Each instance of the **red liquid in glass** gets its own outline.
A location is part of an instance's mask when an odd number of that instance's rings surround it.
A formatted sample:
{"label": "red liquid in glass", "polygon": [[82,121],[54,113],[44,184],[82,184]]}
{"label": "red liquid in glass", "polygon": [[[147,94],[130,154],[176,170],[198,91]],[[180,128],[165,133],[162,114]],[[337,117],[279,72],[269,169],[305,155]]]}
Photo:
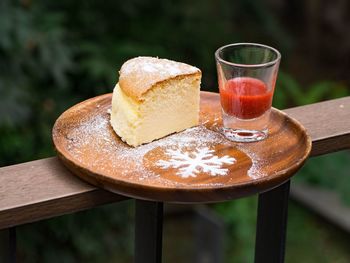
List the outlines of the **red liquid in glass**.
{"label": "red liquid in glass", "polygon": [[258,117],[262,115],[271,107],[272,101],[273,91],[268,91],[267,87],[265,83],[258,79],[247,77],[240,77],[238,78],[234,78],[227,81],[225,86],[220,88],[220,92],[221,104],[225,112],[230,115],[242,119],[249,119]]}

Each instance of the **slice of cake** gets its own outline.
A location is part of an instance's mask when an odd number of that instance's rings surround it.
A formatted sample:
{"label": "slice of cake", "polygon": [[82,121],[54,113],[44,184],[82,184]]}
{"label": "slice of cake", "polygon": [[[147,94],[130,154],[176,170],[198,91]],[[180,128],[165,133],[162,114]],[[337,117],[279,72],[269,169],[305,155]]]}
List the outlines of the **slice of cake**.
{"label": "slice of cake", "polygon": [[126,62],[121,66],[119,81],[115,87],[113,92],[111,118],[111,124],[116,133],[120,136],[122,140],[132,146],[136,146],[147,143],[173,133],[198,125],[199,117],[199,98],[201,75],[201,71],[197,68],[183,63],[151,57],[137,57]]}

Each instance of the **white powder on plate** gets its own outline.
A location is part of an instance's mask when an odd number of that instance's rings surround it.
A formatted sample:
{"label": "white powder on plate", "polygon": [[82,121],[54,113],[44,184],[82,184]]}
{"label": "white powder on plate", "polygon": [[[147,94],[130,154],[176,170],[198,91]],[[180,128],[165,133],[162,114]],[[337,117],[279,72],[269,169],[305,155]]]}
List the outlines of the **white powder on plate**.
{"label": "white powder on plate", "polygon": [[[124,177],[129,180],[137,180],[142,181],[150,178],[153,180],[161,180],[165,184],[174,185],[174,182],[165,179],[144,167],[143,162],[144,156],[151,151],[159,147],[163,148],[176,147],[180,149],[184,147],[197,147],[195,148],[208,147],[218,144],[223,144],[228,143],[224,137],[216,132],[212,131],[201,125],[186,130],[134,148],[121,141],[111,128],[109,121],[109,109],[103,114],[99,114],[90,117],[77,123],[75,127],[69,130],[69,132],[66,136],[67,140],[67,147],[71,155],[85,166],[87,161],[86,159],[89,152],[94,151],[94,158],[88,161],[88,166],[94,170],[103,173],[112,167],[118,175]],[[140,171],[136,175],[135,171]]]}
{"label": "white powder on plate", "polygon": [[[218,144],[236,147],[219,133],[208,129],[203,125],[198,126],[191,128],[179,133],[173,134],[147,144],[134,148],[121,141],[114,132],[109,122],[110,117],[109,115],[110,109],[105,108],[100,106],[97,113],[92,114],[75,124],[73,128],[68,129],[66,136],[67,142],[66,146],[69,152],[76,161],[98,173],[110,176],[122,177],[124,180],[132,182],[141,181],[157,182],[162,185],[172,187],[177,186],[186,185],[186,182],[168,180],[143,165],[145,155],[158,148],[175,148],[179,149],[191,147],[195,149],[206,147],[210,148]],[[266,176],[262,168],[265,164],[263,158],[257,153],[249,149],[246,145],[236,144],[238,150],[242,151],[251,159],[252,165],[248,171],[248,176],[253,179],[257,179]],[[215,182],[192,183],[192,186],[206,187],[209,186],[218,186],[223,184]],[[88,156],[92,159],[87,160]],[[94,154],[90,154],[93,150]],[[164,158],[164,156],[158,158]]]}

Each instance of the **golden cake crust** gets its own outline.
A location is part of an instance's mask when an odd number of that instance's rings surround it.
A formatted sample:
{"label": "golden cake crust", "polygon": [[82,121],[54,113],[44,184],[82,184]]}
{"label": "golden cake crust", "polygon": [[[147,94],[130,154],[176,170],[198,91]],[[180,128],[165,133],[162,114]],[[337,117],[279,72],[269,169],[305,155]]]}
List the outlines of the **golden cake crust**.
{"label": "golden cake crust", "polygon": [[201,78],[201,71],[197,68],[184,63],[152,57],[136,57],[125,62],[120,69],[119,83],[120,87],[126,95],[138,101],[142,101],[145,93],[153,88],[157,84],[175,78],[196,75]]}

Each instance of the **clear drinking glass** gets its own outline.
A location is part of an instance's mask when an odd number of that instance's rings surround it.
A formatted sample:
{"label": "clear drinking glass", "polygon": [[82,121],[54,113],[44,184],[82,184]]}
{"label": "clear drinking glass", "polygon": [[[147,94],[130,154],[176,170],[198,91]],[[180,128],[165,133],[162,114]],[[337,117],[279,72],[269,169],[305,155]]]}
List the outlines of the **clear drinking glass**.
{"label": "clear drinking glass", "polygon": [[229,139],[233,141],[244,142],[251,142],[263,140],[268,136],[268,125],[272,102],[273,95],[281,56],[278,50],[271,47],[264,45],[252,43],[237,43],[227,45],[219,48],[215,53],[218,77],[223,124],[222,133]]}

